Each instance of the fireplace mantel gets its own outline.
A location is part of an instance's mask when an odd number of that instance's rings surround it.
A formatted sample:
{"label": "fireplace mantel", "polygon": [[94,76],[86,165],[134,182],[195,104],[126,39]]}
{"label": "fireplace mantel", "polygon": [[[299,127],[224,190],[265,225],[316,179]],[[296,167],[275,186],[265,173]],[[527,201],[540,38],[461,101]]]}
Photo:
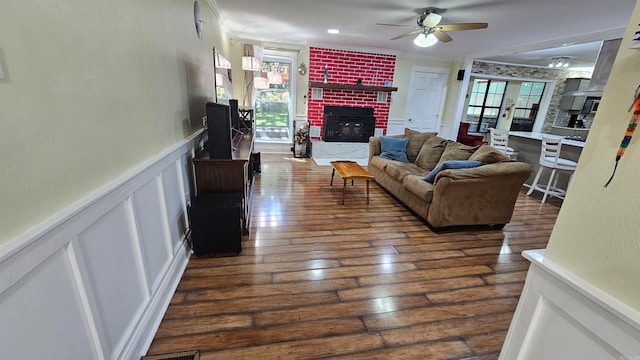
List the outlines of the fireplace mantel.
{"label": "fireplace mantel", "polygon": [[340,89],[358,90],[367,91],[375,91],[388,92],[397,91],[397,87],[375,86],[352,84],[325,83],[323,82],[315,82],[309,81],[309,87],[314,88]]}

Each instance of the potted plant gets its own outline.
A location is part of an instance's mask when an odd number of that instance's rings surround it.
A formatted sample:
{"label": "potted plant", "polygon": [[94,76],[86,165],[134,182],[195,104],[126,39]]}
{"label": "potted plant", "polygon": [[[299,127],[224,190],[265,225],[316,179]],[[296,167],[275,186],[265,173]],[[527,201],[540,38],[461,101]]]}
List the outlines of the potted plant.
{"label": "potted plant", "polygon": [[308,122],[304,122],[299,128],[297,128],[294,134],[294,141],[295,145],[294,154],[295,157],[308,157],[310,140],[309,133],[309,126]]}

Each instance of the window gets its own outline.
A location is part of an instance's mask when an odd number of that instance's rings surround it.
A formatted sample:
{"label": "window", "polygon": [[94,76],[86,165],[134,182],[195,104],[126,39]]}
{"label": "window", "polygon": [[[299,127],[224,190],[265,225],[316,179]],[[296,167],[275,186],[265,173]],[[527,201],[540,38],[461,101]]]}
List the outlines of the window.
{"label": "window", "polygon": [[255,113],[256,127],[256,141],[269,142],[292,142],[292,112],[295,107],[295,92],[291,90],[295,87],[295,77],[296,71],[291,71],[292,65],[297,63],[294,53],[287,53],[265,50],[262,66],[261,76],[265,77],[269,79],[269,88],[256,91]]}
{"label": "window", "polygon": [[[290,64],[264,60],[263,63],[262,75],[271,79],[268,89],[258,90],[256,96],[256,119],[257,139],[262,140],[289,141],[290,137],[289,128],[289,97],[290,93],[289,88],[289,76]],[[273,81],[276,77],[277,81]]]}
{"label": "window", "polygon": [[479,79],[474,79],[467,110],[467,122],[470,124],[469,129],[470,132],[478,132],[483,133],[488,131],[488,128],[496,127],[499,113],[501,108],[507,81],[501,80]]}
{"label": "window", "polygon": [[517,131],[532,131],[542,97],[545,89],[546,83],[542,82],[523,82],[521,85],[517,101],[510,130]]}

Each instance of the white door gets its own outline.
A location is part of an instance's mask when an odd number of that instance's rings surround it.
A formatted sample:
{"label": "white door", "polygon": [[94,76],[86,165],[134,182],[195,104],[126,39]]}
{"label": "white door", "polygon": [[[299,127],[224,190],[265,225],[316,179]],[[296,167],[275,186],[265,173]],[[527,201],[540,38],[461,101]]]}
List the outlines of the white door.
{"label": "white door", "polygon": [[444,97],[446,93],[446,73],[417,69],[413,69],[410,82],[409,93],[407,103],[405,126],[412,129],[423,132],[430,131],[438,132],[439,130],[444,103]]}

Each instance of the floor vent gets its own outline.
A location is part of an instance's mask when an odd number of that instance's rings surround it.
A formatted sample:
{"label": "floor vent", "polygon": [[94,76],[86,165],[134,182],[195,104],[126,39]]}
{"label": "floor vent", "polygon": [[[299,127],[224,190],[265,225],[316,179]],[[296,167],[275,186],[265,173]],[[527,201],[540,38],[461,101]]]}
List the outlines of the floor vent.
{"label": "floor vent", "polygon": [[200,360],[200,351],[187,351],[185,352],[173,353],[167,354],[148,356],[143,356],[140,360]]}

